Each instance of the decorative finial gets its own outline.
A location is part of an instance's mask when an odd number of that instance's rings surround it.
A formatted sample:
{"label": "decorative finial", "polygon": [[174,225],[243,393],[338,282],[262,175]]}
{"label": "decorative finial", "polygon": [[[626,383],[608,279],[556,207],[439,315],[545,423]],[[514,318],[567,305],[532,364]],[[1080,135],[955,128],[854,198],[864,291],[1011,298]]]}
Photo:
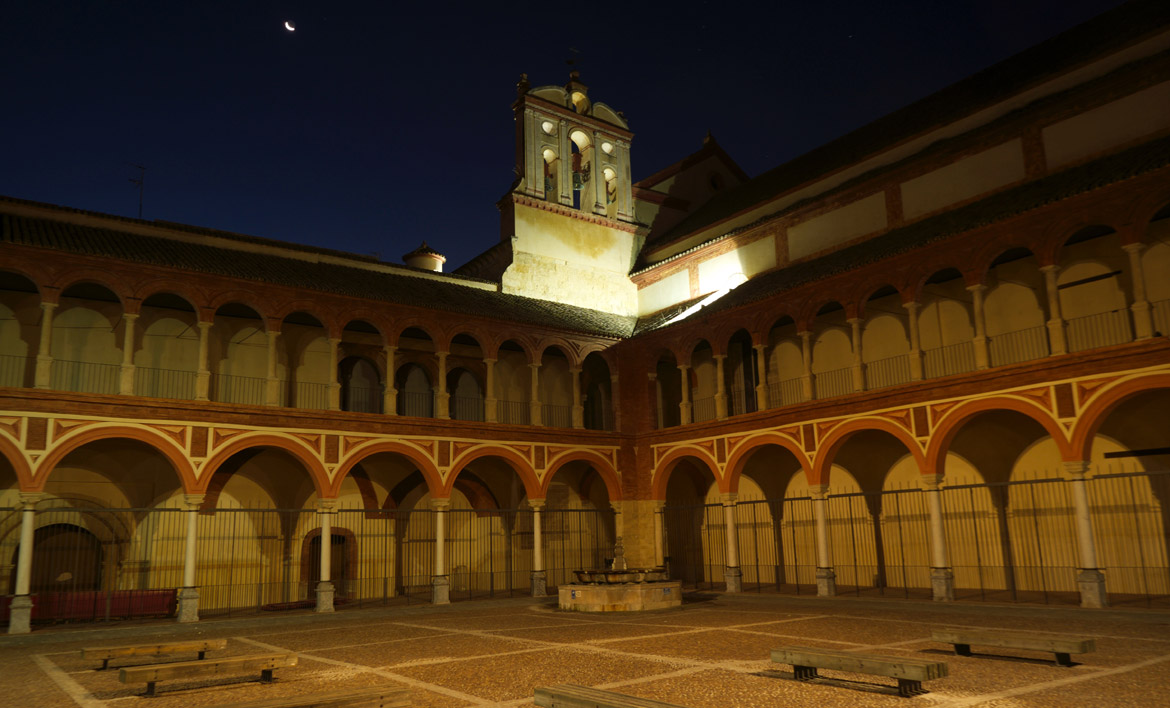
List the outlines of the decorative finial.
{"label": "decorative finial", "polygon": [[526,73],[522,73],[517,84],[517,94],[521,96],[525,95],[531,86]]}

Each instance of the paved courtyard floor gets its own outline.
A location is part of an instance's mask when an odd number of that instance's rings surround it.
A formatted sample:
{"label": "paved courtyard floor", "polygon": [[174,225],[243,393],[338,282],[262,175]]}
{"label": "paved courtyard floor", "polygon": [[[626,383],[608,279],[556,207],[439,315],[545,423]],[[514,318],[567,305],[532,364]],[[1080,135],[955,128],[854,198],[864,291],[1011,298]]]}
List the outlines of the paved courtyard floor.
{"label": "paved courtyard floor", "polygon": [[[771,595],[692,595],[680,610],[598,615],[557,611],[553,598],[480,601],[452,605],[353,610],[330,615],[298,614],[204,621],[190,626],[166,622],[40,628],[31,635],[0,638],[0,705],[16,708],[193,708],[351,687],[386,685],[411,687],[416,706],[530,706],[535,687],[559,683],[577,683],[696,708],[815,706],[1076,706],[1170,706],[1170,610],[1089,610],[1033,606],[961,603],[944,605],[910,600],[821,599]],[[277,670],[274,684],[260,684],[253,675],[213,681],[163,681],[157,698],[141,697],[144,686],[119,684],[116,670],[97,671],[100,662],[81,660],[81,647],[147,643],[198,638],[228,638],[227,649],[210,656],[237,655],[279,650],[298,652],[297,667]],[[799,644],[948,661],[951,676],[924,684],[930,693],[909,699],[897,697],[893,679],[828,672],[814,683],[795,682],[789,666],[770,664],[769,650],[782,644]],[[930,629],[942,626],[1005,628],[1095,637],[1098,651],[1073,657],[1079,664],[1070,668],[1054,667],[1051,654],[974,647],[974,657],[956,657],[949,646],[930,641]],[[111,668],[156,661],[140,658],[111,662]]]}

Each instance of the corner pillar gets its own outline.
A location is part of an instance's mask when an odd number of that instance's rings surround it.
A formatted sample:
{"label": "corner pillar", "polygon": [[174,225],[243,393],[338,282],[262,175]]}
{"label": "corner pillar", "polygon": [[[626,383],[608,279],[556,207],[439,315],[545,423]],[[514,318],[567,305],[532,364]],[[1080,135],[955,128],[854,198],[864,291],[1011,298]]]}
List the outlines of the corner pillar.
{"label": "corner pillar", "polygon": [[854,391],[861,392],[865,390],[865,368],[863,362],[861,328],[861,318],[850,318],[847,321],[851,328],[851,337],[853,352],[852,372]]}
{"label": "corner pillar", "polygon": [[692,416],[693,406],[691,398],[689,370],[689,366],[679,364],[678,368],[680,372],[681,391],[679,404],[680,418],[680,424],[685,425],[693,422]]}
{"label": "corner pillar", "polygon": [[931,560],[931,576],[932,596],[935,601],[954,601],[954,579],[953,568],[950,566],[943,517],[940,486],[942,476],[937,474],[922,475],[920,481],[926,497],[929,516]]}
{"label": "corner pillar", "polygon": [[987,288],[982,283],[966,287],[972,295],[972,313],[974,330],[973,345],[976,370],[982,370],[990,367],[989,345],[986,333],[986,321],[984,305],[984,294]]}
{"label": "corner pillar", "polygon": [[38,352],[36,362],[34,386],[39,389],[48,389],[51,385],[51,374],[53,359],[51,355],[52,328],[53,314],[58,305],[56,302],[46,302],[42,301],[40,305],[42,313]]}
{"label": "corner pillar", "polygon": [[541,517],[546,501],[542,499],[530,499],[529,504],[533,511],[533,570],[531,574],[531,592],[533,597],[544,597],[547,593],[546,580],[546,572],[544,568]]}
{"label": "corner pillar", "polygon": [[767,379],[766,348],[765,345],[752,345],[756,354],[757,384],[755,388],[756,398],[756,405],[757,411],[767,410],[771,407],[769,399],[769,389]]}
{"label": "corner pillar", "polygon": [[814,393],[811,354],[811,332],[807,330],[798,332],[801,341],[802,361],[802,373],[801,377],[802,387],[802,396],[805,401],[809,401],[813,400],[815,392]]}
{"label": "corner pillar", "polygon": [[439,605],[449,604],[450,579],[446,572],[445,563],[445,516],[450,504],[449,499],[432,499],[431,506],[435,513],[435,535],[436,541],[434,574],[432,578],[432,604]]}
{"label": "corner pillar", "polygon": [[809,486],[812,501],[816,532],[817,564],[816,573],[817,595],[821,597],[835,596],[836,592],[835,573],[832,563],[826,510],[827,485],[822,484]]}
{"label": "corner pillar", "polygon": [[737,494],[727,493],[721,496],[724,514],[726,542],[726,562],[724,570],[725,584],[725,590],[729,593],[737,593],[742,591],[742,573],[739,562],[738,551],[738,537],[736,520]]}
{"label": "corner pillar", "polygon": [[320,579],[316,588],[316,604],[315,611],[319,613],[330,613],[334,611],[334,585],[331,581],[332,535],[332,517],[336,513],[337,499],[319,499],[317,505],[317,512],[320,518],[321,539],[320,550]]}
{"label": "corner pillar", "polygon": [[494,395],[495,389],[495,378],[494,369],[495,359],[486,358],[483,359],[485,366],[485,385],[484,408],[484,418],[485,422],[493,423],[498,421],[497,408],[497,400]]}
{"label": "corner pillar", "polygon": [[918,302],[913,301],[902,304],[907,311],[909,336],[910,338],[909,365],[910,377],[912,381],[919,381],[924,379],[924,372],[923,357],[921,347],[920,328],[918,314],[920,306]]}
{"label": "corner pillar", "polygon": [[1048,330],[1051,355],[1067,354],[1067,345],[1065,331],[1065,323],[1062,317],[1057,279],[1059,269],[1058,265],[1047,265],[1040,268],[1044,276],[1047,295],[1049,318],[1046,323]]}
{"label": "corner pillar", "polygon": [[1128,254],[1132,287],[1132,301],[1131,310],[1134,323],[1135,339],[1144,339],[1152,337],[1154,331],[1151,306],[1147,299],[1144,277],[1141,260],[1141,254],[1145,247],[1140,241],[1121,246]]}
{"label": "corner pillar", "polygon": [[1070,480],[1074,505],[1080,566],[1078,571],[1077,582],[1081,597],[1081,607],[1100,608],[1108,606],[1104,574],[1098,566],[1086,482],[1090,464],[1086,461],[1064,461],[1064,469]]}
{"label": "corner pillar", "polygon": [[728,416],[728,404],[726,388],[724,376],[724,363],[726,356],[725,354],[712,355],[716,365],[715,382],[716,386],[715,391],[715,414],[717,420],[725,420]]}
{"label": "corner pillar", "polygon": [[395,385],[395,381],[396,371],[395,367],[396,347],[392,346],[385,346],[383,349],[386,362],[386,372],[385,377],[386,383],[383,394],[383,413],[387,415],[397,415],[397,396],[398,392]]}
{"label": "corner pillar", "polygon": [[537,363],[528,364],[531,370],[531,379],[530,418],[530,424],[538,426],[542,424],[542,403],[539,398],[539,373],[541,364]]}
{"label": "corner pillar", "polygon": [[438,359],[437,402],[436,418],[443,419],[450,419],[450,395],[447,389],[446,375],[447,377],[446,359],[450,352],[440,351],[435,353]]}
{"label": "corner pillar", "polygon": [[177,622],[188,623],[198,621],[199,592],[195,582],[196,574],[197,526],[198,513],[204,499],[203,494],[189,494],[184,496],[186,528],[184,555],[183,585],[178,594]]}
{"label": "corner pillar", "polygon": [[210,381],[209,358],[209,334],[214,322],[198,321],[197,326],[199,334],[198,349],[198,356],[195,387],[195,400],[204,401],[209,400]]}
{"label": "corner pillar", "polygon": [[124,395],[134,395],[135,388],[134,340],[135,324],[140,315],[129,313],[123,313],[124,332],[123,337],[123,356],[120,368],[120,377],[119,394]]}

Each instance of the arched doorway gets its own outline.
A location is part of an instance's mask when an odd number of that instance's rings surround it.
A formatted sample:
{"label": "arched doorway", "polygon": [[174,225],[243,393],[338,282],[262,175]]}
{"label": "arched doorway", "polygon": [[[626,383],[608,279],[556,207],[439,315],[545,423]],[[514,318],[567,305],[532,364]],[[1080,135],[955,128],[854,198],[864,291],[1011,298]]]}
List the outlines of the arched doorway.
{"label": "arched doorway", "polygon": [[664,513],[664,558],[670,577],[683,583],[684,587],[711,589],[724,582],[726,540],[724,514],[718,495],[718,487],[714,475],[702,460],[688,456],[676,461],[667,479]]}

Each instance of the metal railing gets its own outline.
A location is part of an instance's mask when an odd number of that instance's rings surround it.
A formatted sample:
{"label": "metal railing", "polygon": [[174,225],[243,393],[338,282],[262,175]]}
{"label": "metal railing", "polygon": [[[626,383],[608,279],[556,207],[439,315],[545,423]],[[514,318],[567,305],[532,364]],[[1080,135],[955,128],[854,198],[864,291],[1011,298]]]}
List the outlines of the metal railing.
{"label": "metal railing", "polygon": [[220,402],[256,405],[265,405],[267,380],[265,378],[228,375],[212,373],[210,383],[210,388],[212,400]]}
{"label": "metal railing", "polygon": [[35,373],[35,357],[30,357],[11,355],[0,355],[0,386],[11,387],[32,387]]}
{"label": "metal railing", "polygon": [[1070,319],[1065,321],[1068,352],[1074,352],[1129,342],[1133,339],[1129,310],[1124,308]]}
{"label": "metal railing", "polygon": [[901,355],[865,362],[866,389],[875,389],[907,383],[911,380],[909,361],[909,353]]}
{"label": "metal railing", "polygon": [[193,371],[172,370],[138,366],[135,370],[134,394],[139,396],[174,399],[191,400],[195,398],[196,390],[197,373]]}
{"label": "metal railing", "polygon": [[716,415],[715,397],[695,398],[692,403],[692,421],[697,423],[715,419]]}
{"label": "metal railing", "polygon": [[404,416],[428,418],[434,417],[435,404],[434,402],[435,396],[433,392],[398,391],[397,400],[398,415]]}
{"label": "metal railing", "polygon": [[572,406],[555,404],[542,404],[542,425],[547,427],[568,428],[572,428]]}
{"label": "metal railing", "polygon": [[384,390],[381,386],[358,386],[348,385],[343,388],[341,406],[344,411],[367,413],[382,413]]}
{"label": "metal railing", "polygon": [[752,400],[754,397],[754,391],[749,390],[739,387],[729,387],[726,391],[728,399],[728,411],[729,415],[742,415],[750,412],[754,412],[757,408]]}
{"label": "metal railing", "polygon": [[746,590],[787,592],[797,594],[815,594],[815,523],[812,513],[811,497],[738,502],[736,509],[736,525],[742,588]]}
{"label": "metal railing", "polygon": [[850,394],[854,393],[853,371],[851,366],[830,371],[814,373],[814,390],[816,399],[820,399]]}
{"label": "metal railing", "polygon": [[467,421],[482,422],[484,419],[484,400],[482,397],[460,396],[452,396],[450,399],[450,414],[453,419]]}
{"label": "metal railing", "polygon": [[790,405],[802,402],[804,400],[803,395],[802,378],[798,377],[769,383],[769,403],[771,407],[778,407],[784,405]]}
{"label": "metal railing", "polygon": [[50,379],[50,388],[57,390],[89,393],[110,394],[117,394],[120,390],[121,366],[116,364],[74,361],[55,359],[52,363]]}
{"label": "metal railing", "polygon": [[[294,385],[291,406],[300,409],[329,410],[330,388],[329,383],[302,382],[297,380]],[[281,382],[281,392],[287,391],[287,382]],[[282,405],[291,405],[286,401],[282,400]]]}
{"label": "metal railing", "polygon": [[501,423],[516,424],[521,424],[526,425],[530,423],[530,403],[526,401],[519,401],[497,400],[497,421]]}
{"label": "metal railing", "polygon": [[724,582],[726,538],[723,507],[719,504],[684,506],[666,506],[663,511],[664,533],[664,552],[667,570],[671,579],[680,580],[684,586],[702,589],[713,589]]}
{"label": "metal railing", "polygon": [[990,338],[989,345],[990,365],[994,367],[1046,357],[1049,353],[1049,344],[1046,325],[999,334]]}
{"label": "metal railing", "polygon": [[1154,331],[1162,336],[1166,336],[1170,335],[1170,299],[1157,301],[1151,303],[1151,311]]}
{"label": "metal railing", "polygon": [[924,363],[924,378],[934,378],[970,372],[975,370],[974,343],[970,340],[923,351]]}

